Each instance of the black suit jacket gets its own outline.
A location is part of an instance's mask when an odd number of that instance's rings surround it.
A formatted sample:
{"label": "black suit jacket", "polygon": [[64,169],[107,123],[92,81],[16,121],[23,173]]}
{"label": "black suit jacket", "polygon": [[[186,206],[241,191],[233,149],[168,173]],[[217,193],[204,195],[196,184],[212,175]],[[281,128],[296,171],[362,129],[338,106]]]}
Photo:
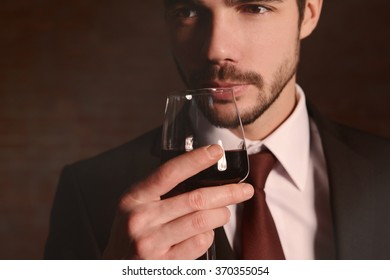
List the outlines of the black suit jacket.
{"label": "black suit jacket", "polygon": [[[330,185],[331,206],[333,218],[336,253],[336,259],[390,259],[390,146],[390,142],[328,121],[311,111],[310,115],[315,120],[320,132],[326,160]],[[99,259],[107,243],[119,199],[124,192],[158,166],[160,162],[159,154],[161,129],[156,129],[122,146],[95,157],[65,167],[61,175],[51,214],[50,229],[45,250],[45,259]],[[216,231],[217,259],[231,259],[235,257],[229,245],[223,229],[219,227]]]}

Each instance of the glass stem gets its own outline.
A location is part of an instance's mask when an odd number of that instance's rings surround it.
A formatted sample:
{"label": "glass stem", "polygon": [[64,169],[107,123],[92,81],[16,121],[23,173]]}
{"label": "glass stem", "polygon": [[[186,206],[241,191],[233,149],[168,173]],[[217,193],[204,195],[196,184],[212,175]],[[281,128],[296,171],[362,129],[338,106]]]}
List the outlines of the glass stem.
{"label": "glass stem", "polygon": [[216,260],[216,251],[215,240],[213,240],[212,244],[209,248],[206,253],[206,259],[209,260]]}

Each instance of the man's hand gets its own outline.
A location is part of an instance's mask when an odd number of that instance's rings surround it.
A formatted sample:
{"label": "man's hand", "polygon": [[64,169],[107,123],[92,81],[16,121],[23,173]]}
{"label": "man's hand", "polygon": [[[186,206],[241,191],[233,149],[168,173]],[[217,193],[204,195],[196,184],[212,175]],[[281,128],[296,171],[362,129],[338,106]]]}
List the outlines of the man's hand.
{"label": "man's hand", "polygon": [[253,196],[253,186],[246,184],[234,184],[215,187],[202,188],[162,200],[160,197],[167,193],[180,183],[192,176],[216,163],[222,156],[222,149],[216,144],[186,153],[163,164],[159,169],[144,180],[131,188],[129,192],[122,197],[112,229],[108,245],[103,254],[103,258],[116,259],[196,259],[206,252],[211,245],[214,237],[213,229],[224,225],[229,221],[230,213],[227,206],[233,204],[239,203],[248,199]]}

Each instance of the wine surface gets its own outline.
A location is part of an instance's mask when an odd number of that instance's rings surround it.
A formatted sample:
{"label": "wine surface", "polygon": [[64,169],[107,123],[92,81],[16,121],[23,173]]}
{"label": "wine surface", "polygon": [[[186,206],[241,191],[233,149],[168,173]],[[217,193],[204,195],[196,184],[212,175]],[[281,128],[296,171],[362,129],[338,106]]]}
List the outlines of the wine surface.
{"label": "wine surface", "polygon": [[[217,186],[226,184],[237,183],[243,180],[247,176],[248,170],[248,159],[247,154],[245,150],[230,150],[225,152],[227,166],[226,170],[222,171],[218,171],[218,165],[216,164],[206,169],[191,177],[184,182],[183,183],[192,188],[204,187],[209,186]],[[174,151],[162,150],[162,159],[163,163],[186,152],[184,151]]]}

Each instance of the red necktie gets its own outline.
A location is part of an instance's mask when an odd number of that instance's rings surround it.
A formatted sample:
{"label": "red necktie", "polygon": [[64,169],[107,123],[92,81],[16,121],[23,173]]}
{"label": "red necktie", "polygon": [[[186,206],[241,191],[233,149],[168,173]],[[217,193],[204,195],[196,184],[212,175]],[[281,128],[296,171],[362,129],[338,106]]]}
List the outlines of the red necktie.
{"label": "red necktie", "polygon": [[255,189],[255,194],[250,200],[245,202],[244,205],[242,220],[242,259],[261,259],[270,260],[285,259],[277,231],[270,211],[266,203],[264,189],[266,179],[276,162],[276,159],[272,153],[268,151],[266,151],[249,156],[250,166],[250,172],[247,181],[253,185]]}

